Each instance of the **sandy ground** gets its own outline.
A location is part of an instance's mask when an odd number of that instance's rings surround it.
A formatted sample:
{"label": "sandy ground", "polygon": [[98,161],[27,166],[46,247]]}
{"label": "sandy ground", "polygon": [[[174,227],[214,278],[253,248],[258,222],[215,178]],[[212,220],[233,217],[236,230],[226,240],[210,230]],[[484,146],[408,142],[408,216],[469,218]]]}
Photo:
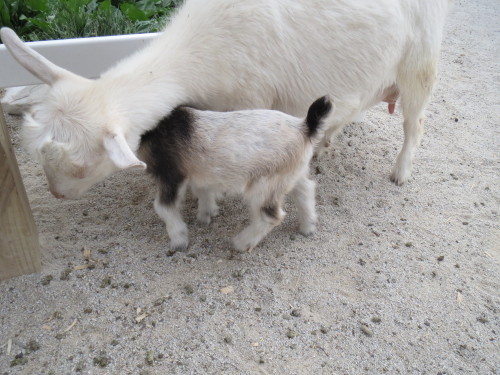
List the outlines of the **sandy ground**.
{"label": "sandy ground", "polygon": [[[500,1],[495,0],[457,1],[447,25],[438,84],[428,111],[427,131],[416,157],[413,178],[401,188],[390,183],[388,175],[402,142],[401,113],[390,116],[382,104],[367,113],[365,122],[346,127],[330,156],[312,164],[312,175],[318,183],[317,205],[320,221],[317,233],[308,239],[296,234],[297,222],[293,206],[287,205],[288,217],[251,254],[233,255],[229,240],[245,223],[248,216],[238,199],[223,200],[220,215],[208,228],[195,223],[195,201],[188,197],[185,210],[190,229],[191,245],[187,252],[166,254],[167,234],[152,207],[154,190],[144,174],[121,173],[94,187],[82,201],[59,201],[49,195],[43,171],[19,146],[20,117],[8,117],[21,170],[40,233],[43,264],[41,273],[0,282],[0,374],[417,374],[444,375],[500,373],[499,182]],[[82,249],[91,252],[87,262]]]}

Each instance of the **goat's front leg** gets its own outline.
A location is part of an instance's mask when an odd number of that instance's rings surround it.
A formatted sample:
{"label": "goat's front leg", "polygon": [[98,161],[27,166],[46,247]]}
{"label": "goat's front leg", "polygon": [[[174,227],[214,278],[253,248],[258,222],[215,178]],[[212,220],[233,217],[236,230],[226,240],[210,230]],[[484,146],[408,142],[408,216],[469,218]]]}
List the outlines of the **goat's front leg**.
{"label": "goat's front leg", "polygon": [[166,225],[167,232],[170,238],[170,249],[178,251],[181,250],[185,250],[189,245],[187,224],[183,220],[180,211],[184,197],[187,183],[185,182],[176,187],[168,186],[161,186],[154,202],[154,208],[158,215],[162,218]]}
{"label": "goat's front leg", "polygon": [[279,202],[274,202],[270,203],[266,203],[259,205],[252,205],[250,208],[252,216],[250,225],[240,232],[233,240],[234,247],[239,251],[250,251],[276,226],[280,224],[285,214]]}

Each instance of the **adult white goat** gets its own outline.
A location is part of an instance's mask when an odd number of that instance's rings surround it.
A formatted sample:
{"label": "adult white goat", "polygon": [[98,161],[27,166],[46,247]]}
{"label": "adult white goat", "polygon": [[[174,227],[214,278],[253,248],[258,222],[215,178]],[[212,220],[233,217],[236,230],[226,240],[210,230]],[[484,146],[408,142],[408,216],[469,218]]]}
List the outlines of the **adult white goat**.
{"label": "adult white goat", "polygon": [[276,109],[303,118],[310,102],[328,92],[336,104],[336,111],[329,124],[323,144],[327,143],[333,133],[349,122],[361,111],[382,100],[393,101],[399,91],[404,118],[404,143],[391,176],[394,183],[401,184],[410,177],[413,154],[423,129],[423,113],[434,84],[443,28],[449,0],[301,0],[187,0],[162,34],[147,47],[124,60],[95,80],[85,79],[55,65],[23,44],[13,31],[5,28],[1,30],[2,40],[19,63],[51,87],[45,101],[33,107],[30,115],[25,117],[24,136],[28,149],[38,156],[46,172],[50,189],[56,197],[77,198],[95,183],[118,169],[146,167],[135,155],[141,135],[156,126],[160,119],[180,105],[220,111],[256,108]]}

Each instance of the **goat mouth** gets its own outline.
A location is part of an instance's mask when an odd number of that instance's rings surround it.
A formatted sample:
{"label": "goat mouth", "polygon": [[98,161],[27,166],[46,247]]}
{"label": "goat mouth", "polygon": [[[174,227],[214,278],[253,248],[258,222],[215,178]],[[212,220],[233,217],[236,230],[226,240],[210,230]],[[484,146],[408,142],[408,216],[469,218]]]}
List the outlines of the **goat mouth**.
{"label": "goat mouth", "polygon": [[64,199],[65,197],[65,195],[52,190],[50,190],[50,191],[55,198],[60,199]]}

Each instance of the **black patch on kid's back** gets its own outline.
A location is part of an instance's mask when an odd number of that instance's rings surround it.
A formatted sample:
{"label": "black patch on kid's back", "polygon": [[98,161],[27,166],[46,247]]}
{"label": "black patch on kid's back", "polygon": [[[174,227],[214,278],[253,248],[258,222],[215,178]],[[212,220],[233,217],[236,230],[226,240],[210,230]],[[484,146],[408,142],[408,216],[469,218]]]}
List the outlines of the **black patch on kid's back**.
{"label": "black patch on kid's back", "polygon": [[141,136],[139,150],[139,154],[147,165],[147,172],[154,176],[160,182],[160,202],[164,204],[173,204],[177,198],[177,193],[180,186],[186,178],[185,168],[183,166],[183,156],[187,151],[189,153],[193,119],[188,108],[178,107],[169,114],[159,121],[158,125]]}
{"label": "black patch on kid's back", "polygon": [[331,98],[327,95],[325,95],[314,102],[310,107],[308,111],[306,119],[307,131],[307,136],[312,137],[317,134],[318,130],[324,119],[330,112],[332,109],[332,102]]}

